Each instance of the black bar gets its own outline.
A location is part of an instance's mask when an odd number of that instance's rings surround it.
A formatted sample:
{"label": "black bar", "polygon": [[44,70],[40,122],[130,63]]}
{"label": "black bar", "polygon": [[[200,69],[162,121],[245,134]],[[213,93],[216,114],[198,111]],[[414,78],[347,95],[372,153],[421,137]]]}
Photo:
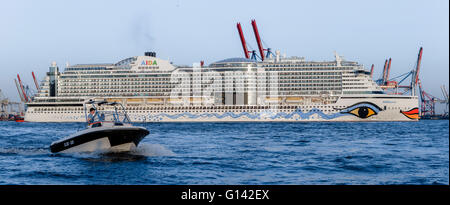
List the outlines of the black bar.
{"label": "black bar", "polygon": [[[449,185],[402,185],[386,186],[382,185],[370,186],[348,185],[340,186],[318,185],[320,186],[310,185],[305,186],[297,185],[122,185],[118,186],[104,185],[71,185],[67,186],[57,185],[44,186],[40,185],[19,186],[15,185],[0,186],[0,196],[12,196],[11,193],[24,197],[31,194],[33,199],[37,199],[50,200],[54,197],[61,197],[69,201],[86,199],[90,197],[100,200],[112,200],[114,201],[124,199],[131,201],[137,200],[138,201],[143,200],[141,204],[166,204],[169,202],[203,204],[215,204],[220,203],[231,204],[237,202],[264,204],[287,204],[279,202],[287,201],[291,204],[318,204],[321,202],[355,202],[359,204],[366,204],[370,202],[386,203],[396,199],[402,202],[424,199],[430,202],[433,200],[439,200],[441,197],[447,199],[450,191]],[[214,193],[214,197],[207,198],[205,194],[201,195],[201,193]],[[195,200],[194,193],[197,193]]]}

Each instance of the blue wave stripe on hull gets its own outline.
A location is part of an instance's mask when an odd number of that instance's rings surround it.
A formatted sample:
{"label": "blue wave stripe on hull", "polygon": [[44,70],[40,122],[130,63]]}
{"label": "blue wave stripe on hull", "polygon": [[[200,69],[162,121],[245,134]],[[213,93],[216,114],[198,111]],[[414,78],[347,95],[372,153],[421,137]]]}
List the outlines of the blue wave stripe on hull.
{"label": "blue wave stripe on hull", "polygon": [[154,115],[150,115],[150,118],[155,118],[160,119],[164,117],[172,119],[177,119],[182,117],[186,117],[190,119],[205,118],[210,118],[214,117],[218,119],[222,119],[226,117],[230,117],[236,119],[245,116],[250,119],[261,119],[261,117],[265,117],[273,120],[279,118],[289,119],[293,119],[297,115],[301,119],[309,119],[312,114],[318,114],[321,118],[326,119],[332,119],[348,114],[346,113],[339,113],[341,112],[330,114],[326,114],[321,110],[314,108],[305,113],[298,109],[290,113],[280,112],[276,112],[268,111],[256,113],[242,112],[241,113],[227,112],[222,114],[216,113],[208,113],[194,114],[187,112],[176,114],[172,114],[162,113]]}

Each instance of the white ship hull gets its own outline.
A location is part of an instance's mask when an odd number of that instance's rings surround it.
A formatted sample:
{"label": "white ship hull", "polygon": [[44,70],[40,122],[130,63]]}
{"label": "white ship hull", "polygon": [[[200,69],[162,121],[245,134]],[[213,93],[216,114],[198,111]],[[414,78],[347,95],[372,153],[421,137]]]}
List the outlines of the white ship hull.
{"label": "white ship hull", "polygon": [[[146,110],[144,105],[141,108],[134,106],[132,110],[128,113],[132,121],[137,122],[298,122],[321,121],[414,121],[418,120],[418,114],[409,115],[404,113],[412,110],[417,109],[418,105],[418,98],[409,96],[398,97],[393,97],[377,98],[363,97],[341,98],[336,103],[326,105],[320,104],[281,106],[267,106],[262,109],[257,107],[247,106],[239,106],[223,108],[219,107],[212,109],[178,108],[166,109],[163,107],[159,110]],[[70,111],[43,111],[35,111],[29,108],[25,115],[25,121],[30,122],[85,122],[85,117],[83,111],[76,112]],[[365,109],[366,113],[358,109]]]}

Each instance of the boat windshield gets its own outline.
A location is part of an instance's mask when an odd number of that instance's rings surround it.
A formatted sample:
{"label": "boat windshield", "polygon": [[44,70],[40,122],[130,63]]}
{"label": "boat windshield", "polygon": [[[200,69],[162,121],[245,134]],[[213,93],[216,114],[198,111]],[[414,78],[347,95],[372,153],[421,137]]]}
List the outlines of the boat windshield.
{"label": "boat windshield", "polygon": [[105,101],[99,102],[94,102],[90,101],[90,102],[85,103],[86,118],[86,122],[87,122],[89,126],[95,127],[100,126],[104,122],[111,122],[117,125],[122,125],[125,123],[131,123],[126,111],[122,104],[114,102],[110,103]]}

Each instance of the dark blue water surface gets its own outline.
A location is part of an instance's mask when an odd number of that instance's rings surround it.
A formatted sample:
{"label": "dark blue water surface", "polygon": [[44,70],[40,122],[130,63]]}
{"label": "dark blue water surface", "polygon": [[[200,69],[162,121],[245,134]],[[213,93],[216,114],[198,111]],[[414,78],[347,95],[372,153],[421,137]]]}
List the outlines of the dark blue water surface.
{"label": "dark blue water surface", "polygon": [[51,154],[48,147],[52,142],[75,132],[83,127],[83,123],[30,123],[0,122],[0,184],[449,184],[449,121],[425,120],[417,122],[406,122],[346,123],[342,122],[310,123],[159,123],[137,124],[146,127],[152,132],[141,143],[137,149],[127,154]]}

